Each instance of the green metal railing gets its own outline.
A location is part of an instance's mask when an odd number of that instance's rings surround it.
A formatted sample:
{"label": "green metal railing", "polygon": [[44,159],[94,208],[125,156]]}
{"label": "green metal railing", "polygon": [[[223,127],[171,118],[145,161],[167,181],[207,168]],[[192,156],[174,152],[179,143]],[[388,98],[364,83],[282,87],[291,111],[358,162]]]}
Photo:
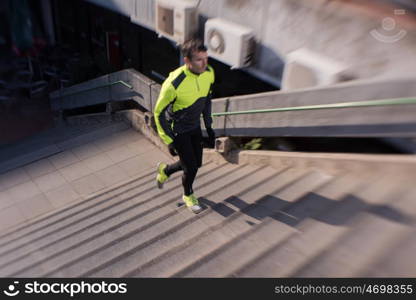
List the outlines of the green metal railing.
{"label": "green metal railing", "polygon": [[416,104],[416,98],[395,98],[391,99],[387,99],[366,101],[351,102],[347,102],[331,104],[316,105],[302,106],[281,108],[252,110],[242,111],[229,112],[213,113],[212,116],[214,117],[232,115],[252,114],[259,113],[281,112],[290,111],[312,110],[323,109],[348,108],[359,107],[382,106],[395,105]]}
{"label": "green metal railing", "polygon": [[[391,99],[386,99],[365,101],[349,102],[316,105],[312,105],[292,107],[279,108],[269,109],[262,109],[241,111],[212,113],[212,116],[215,117],[233,115],[253,114],[262,113],[280,112],[308,110],[329,109],[349,108],[358,107],[384,106],[401,105],[412,104],[416,104],[416,98],[393,98]],[[124,81],[120,80],[114,82],[99,86],[91,88],[62,95],[62,97],[70,96],[87,92],[93,90],[110,86],[121,84],[125,86],[130,89],[133,89],[133,86]]]}
{"label": "green metal railing", "polygon": [[63,97],[70,96],[87,92],[93,90],[110,86],[118,84],[121,84],[125,86],[130,89],[133,89],[133,87],[127,83],[121,80],[120,80],[118,81],[117,81],[100,86],[95,87],[74,92],[70,93],[68,93],[61,96]]}

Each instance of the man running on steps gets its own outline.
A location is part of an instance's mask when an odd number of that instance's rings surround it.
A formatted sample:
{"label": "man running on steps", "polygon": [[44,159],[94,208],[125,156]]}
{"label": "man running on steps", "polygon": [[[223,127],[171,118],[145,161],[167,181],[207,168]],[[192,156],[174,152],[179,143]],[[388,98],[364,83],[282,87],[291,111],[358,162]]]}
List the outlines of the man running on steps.
{"label": "man running on steps", "polygon": [[202,209],[194,193],[192,186],[199,167],[201,167],[203,150],[200,118],[202,113],[209,140],[212,147],[215,140],[215,134],[212,128],[211,105],[212,86],[214,82],[214,70],[207,63],[208,57],[206,48],[200,40],[190,40],[182,45],[181,50],[185,64],[171,72],[163,84],[154,110],[155,120],[159,136],[168,146],[169,151],[172,156],[178,155],[180,160],[172,164],[159,163],[157,169],[157,175],[156,179],[158,188],[162,188],[164,184],[171,174],[183,170],[182,183],[184,192],[182,199],[188,208],[195,213],[199,213]]}

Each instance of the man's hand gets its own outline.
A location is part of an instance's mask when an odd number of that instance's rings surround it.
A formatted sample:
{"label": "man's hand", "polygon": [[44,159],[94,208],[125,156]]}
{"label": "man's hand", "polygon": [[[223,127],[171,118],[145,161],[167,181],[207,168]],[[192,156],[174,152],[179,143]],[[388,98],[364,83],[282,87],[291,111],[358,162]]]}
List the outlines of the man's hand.
{"label": "man's hand", "polygon": [[177,156],[177,153],[173,143],[169,143],[171,144],[168,144],[168,148],[169,152],[172,156]]}
{"label": "man's hand", "polygon": [[210,127],[206,128],[206,129],[208,136],[208,141],[209,147],[214,148],[215,146],[215,134],[214,130]]}

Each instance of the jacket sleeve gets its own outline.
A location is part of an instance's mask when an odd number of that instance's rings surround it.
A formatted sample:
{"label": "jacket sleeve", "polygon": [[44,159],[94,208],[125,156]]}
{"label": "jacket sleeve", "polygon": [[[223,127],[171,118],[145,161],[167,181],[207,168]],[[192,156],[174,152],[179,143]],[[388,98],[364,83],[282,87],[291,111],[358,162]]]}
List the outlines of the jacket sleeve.
{"label": "jacket sleeve", "polygon": [[166,111],[171,103],[173,102],[176,97],[176,92],[170,81],[166,80],[162,85],[160,93],[157,101],[155,107],[154,111],[155,121],[158,133],[160,137],[164,142],[164,143],[170,145],[173,141],[173,133],[169,123],[166,117]]}
{"label": "jacket sleeve", "polygon": [[208,97],[206,102],[205,105],[203,112],[203,116],[205,127],[206,128],[212,127],[212,120],[211,111],[212,113],[211,97]]}
{"label": "jacket sleeve", "polygon": [[204,123],[206,128],[212,127],[212,122],[213,124],[211,113],[212,115],[212,105],[211,101],[212,97],[212,89],[215,79],[214,70],[210,67],[209,66],[212,76],[211,84],[209,92],[207,96],[207,100],[202,114],[203,114]]}

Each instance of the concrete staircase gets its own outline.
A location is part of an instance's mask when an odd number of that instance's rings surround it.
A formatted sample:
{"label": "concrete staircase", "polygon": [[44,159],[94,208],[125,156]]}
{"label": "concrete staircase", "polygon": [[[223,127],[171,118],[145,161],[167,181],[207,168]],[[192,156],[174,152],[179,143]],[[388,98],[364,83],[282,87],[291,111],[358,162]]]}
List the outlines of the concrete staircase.
{"label": "concrete staircase", "polygon": [[381,173],[378,168],[357,172],[343,168],[330,172],[315,166],[298,166],[290,163],[276,167],[250,164],[234,164],[207,160],[198,174],[194,188],[205,210],[196,216],[179,203],[182,191],[180,174],[174,174],[161,190],[156,189],[154,170],[146,170],[134,178],[69,206],[52,212],[36,220],[4,233],[0,236],[0,276],[7,277],[298,277],[409,276],[416,276],[416,265],[413,258],[415,246],[415,218],[416,214],[414,176],[411,169],[400,172],[388,169]]}

